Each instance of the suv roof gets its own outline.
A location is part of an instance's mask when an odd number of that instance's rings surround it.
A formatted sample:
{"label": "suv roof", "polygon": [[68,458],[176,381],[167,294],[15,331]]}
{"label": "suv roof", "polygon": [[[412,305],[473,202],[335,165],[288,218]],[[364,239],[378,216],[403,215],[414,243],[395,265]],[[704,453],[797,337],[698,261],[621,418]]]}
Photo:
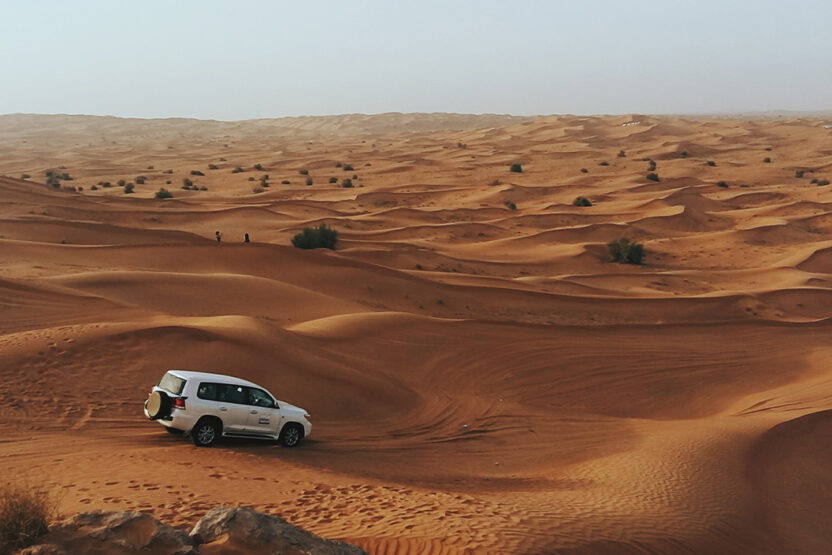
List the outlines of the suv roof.
{"label": "suv roof", "polygon": [[251,382],[243,379],[221,374],[193,371],[181,370],[168,370],[168,372],[178,377],[186,380],[199,379],[214,381],[235,385],[241,385],[261,388],[263,387]]}

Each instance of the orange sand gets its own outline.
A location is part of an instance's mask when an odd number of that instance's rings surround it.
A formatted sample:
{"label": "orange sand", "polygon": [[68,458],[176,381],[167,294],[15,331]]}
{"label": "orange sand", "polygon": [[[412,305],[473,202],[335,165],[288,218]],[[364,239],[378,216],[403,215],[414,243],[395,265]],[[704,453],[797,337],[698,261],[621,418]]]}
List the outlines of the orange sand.
{"label": "orange sand", "polygon": [[[0,119],[0,246],[0,470],[6,479],[63,489],[63,510],[138,509],[175,524],[191,524],[215,504],[243,504],[274,513],[319,535],[353,542],[373,553],[824,552],[832,542],[832,386],[829,314],[832,309],[832,190],[809,182],[832,177],[832,133],[821,120],[767,120],[466,116],[387,114],[236,122],[13,115]],[[148,389],[168,367],[232,373],[260,383],[313,414],[314,436],[297,449],[234,440],[204,451],[146,421],[140,411]],[[333,225],[342,238],[337,251],[299,251],[288,245],[300,228],[321,223]],[[605,242],[626,235],[645,244],[645,266],[607,263]],[[46,188],[44,170],[64,166],[81,192]],[[646,181],[647,157],[656,161],[661,182]],[[115,182],[147,177],[129,196]],[[251,192],[264,172],[270,176],[268,190]],[[328,183],[357,175],[354,189]],[[175,199],[154,200],[160,186],[173,192]],[[587,196],[595,206],[572,207],[577,195]],[[181,190],[183,177],[208,190]],[[524,173],[509,173],[512,162],[522,162]],[[114,187],[90,189],[101,180]]]}

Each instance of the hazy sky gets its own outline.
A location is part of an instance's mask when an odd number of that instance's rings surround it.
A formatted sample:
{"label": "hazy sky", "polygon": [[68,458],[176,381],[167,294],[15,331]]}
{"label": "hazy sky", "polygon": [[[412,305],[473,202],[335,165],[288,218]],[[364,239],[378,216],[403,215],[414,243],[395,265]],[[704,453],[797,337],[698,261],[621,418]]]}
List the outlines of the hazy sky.
{"label": "hazy sky", "polygon": [[628,0],[536,0],[237,1],[79,1],[0,0],[0,113],[74,113],[145,117],[177,116],[226,119],[398,111],[531,114],[670,113],[832,109],[832,0]]}

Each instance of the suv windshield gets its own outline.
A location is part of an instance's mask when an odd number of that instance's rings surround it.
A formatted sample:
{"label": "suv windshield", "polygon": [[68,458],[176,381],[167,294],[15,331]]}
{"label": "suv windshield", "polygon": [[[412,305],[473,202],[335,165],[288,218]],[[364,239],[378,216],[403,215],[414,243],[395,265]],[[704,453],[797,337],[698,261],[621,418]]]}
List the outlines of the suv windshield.
{"label": "suv windshield", "polygon": [[159,387],[175,395],[180,395],[185,386],[185,380],[175,376],[168,372],[163,377],[159,383]]}

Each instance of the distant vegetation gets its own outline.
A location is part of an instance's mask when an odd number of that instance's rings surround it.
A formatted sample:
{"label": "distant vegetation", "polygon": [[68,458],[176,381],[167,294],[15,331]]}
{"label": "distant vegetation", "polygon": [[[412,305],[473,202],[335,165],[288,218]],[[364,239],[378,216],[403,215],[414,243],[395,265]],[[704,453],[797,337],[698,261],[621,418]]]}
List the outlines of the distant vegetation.
{"label": "distant vegetation", "polygon": [[716,165],[716,163],[712,160],[708,160],[706,163],[707,166],[711,167],[715,167]]}
{"label": "distant vegetation", "polygon": [[215,164],[208,164],[208,169],[211,170],[217,170],[218,168],[219,167]]}
{"label": "distant vegetation", "polygon": [[206,175],[201,171],[197,170],[191,170],[190,173],[190,175],[195,176],[202,176]]}
{"label": "distant vegetation", "polygon": [[260,193],[264,192],[264,188],[261,186],[257,185],[252,188],[253,193],[257,194]]}
{"label": "distant vegetation", "polygon": [[288,180],[283,180],[281,183],[285,185],[289,185],[291,182]]}
{"label": "distant vegetation", "polygon": [[241,173],[244,171],[242,167],[236,166],[231,172],[232,174]]}
{"label": "distant vegetation", "polygon": [[342,168],[345,171],[354,171],[354,169],[352,165],[350,164],[344,164]]}
{"label": "distant vegetation", "polygon": [[299,172],[302,175],[308,175],[309,172],[308,169],[307,169],[303,168],[305,169],[300,169]]}
{"label": "distant vegetation", "polygon": [[650,172],[652,173],[646,173],[646,178],[653,181],[658,182],[660,181],[658,174]]}
{"label": "distant vegetation", "polygon": [[144,184],[146,180],[146,176],[142,175],[138,176],[135,179],[136,184]]}
{"label": "distant vegetation", "polygon": [[655,171],[657,166],[655,161],[651,159],[648,159],[648,170],[649,172],[653,172]]}
{"label": "distant vegetation", "polygon": [[719,181],[717,184],[718,187],[724,188],[728,188],[729,186],[726,181]]}
{"label": "distant vegetation", "polygon": [[263,168],[262,164],[258,163],[254,165],[253,168],[258,171],[263,171],[264,168]]}
{"label": "distant vegetation", "polygon": [[292,240],[292,245],[297,248],[304,249],[326,248],[334,250],[337,242],[337,231],[328,227],[326,224],[321,224],[315,228],[305,227],[302,232],[295,235]]}
{"label": "distant vegetation", "polygon": [[119,179],[121,180],[118,180],[117,184],[119,187],[123,187],[126,186],[127,181],[123,179]]}
{"label": "distant vegetation", "polygon": [[173,194],[166,189],[164,188],[160,188],[155,194],[155,198],[160,199],[164,199],[173,198]]}
{"label": "distant vegetation", "polygon": [[505,201],[505,205],[511,210],[517,210],[517,206],[516,205],[513,201],[507,200],[509,201]]}
{"label": "distant vegetation", "polygon": [[763,160],[764,163],[771,163],[771,158],[769,157],[765,157]]}
{"label": "distant vegetation", "polygon": [[307,177],[306,180],[306,185],[309,186],[313,185],[313,178],[311,177]]}
{"label": "distant vegetation", "polygon": [[592,204],[590,200],[583,196],[578,196],[573,202],[574,207],[575,206],[582,207],[587,207],[592,206]]}
{"label": "distant vegetation", "polygon": [[599,166],[609,166],[609,162],[605,161],[601,161],[599,164]]}
{"label": "distant vegetation", "polygon": [[585,174],[588,173],[588,169],[586,168],[581,168],[580,172]]}
{"label": "distant vegetation", "polygon": [[188,190],[193,189],[194,185],[193,181],[188,178],[184,178],[183,181],[183,187],[181,188]]}
{"label": "distant vegetation", "polygon": [[337,183],[338,179],[337,177],[330,177],[329,182],[331,184]]}
{"label": "distant vegetation", "polygon": [[614,262],[625,264],[634,264],[638,265],[642,264],[644,252],[643,245],[632,241],[625,237],[623,237],[608,243],[608,250],[611,260]]}
{"label": "distant vegetation", "polygon": [[817,183],[818,186],[824,186],[829,185],[830,181],[827,179],[819,179]]}
{"label": "distant vegetation", "polygon": [[61,181],[70,181],[74,179],[66,172],[61,173],[54,170],[47,170],[45,173],[47,185],[53,188],[57,189],[61,189]]}
{"label": "distant vegetation", "polygon": [[795,170],[795,177],[798,178],[802,178],[804,175],[804,171],[806,170],[798,169],[800,170]]}
{"label": "distant vegetation", "polygon": [[514,173],[522,173],[522,167],[520,163],[512,163],[510,167],[510,171]]}
{"label": "distant vegetation", "polygon": [[352,188],[353,186],[352,180],[349,178],[344,178],[341,183],[342,187],[347,188]]}
{"label": "distant vegetation", "polygon": [[626,154],[624,150],[620,150],[617,155],[617,157],[621,158],[625,158],[626,156]]}
{"label": "distant vegetation", "polygon": [[135,191],[134,190],[135,187],[133,183],[128,183],[124,188],[124,194],[131,194]]}

